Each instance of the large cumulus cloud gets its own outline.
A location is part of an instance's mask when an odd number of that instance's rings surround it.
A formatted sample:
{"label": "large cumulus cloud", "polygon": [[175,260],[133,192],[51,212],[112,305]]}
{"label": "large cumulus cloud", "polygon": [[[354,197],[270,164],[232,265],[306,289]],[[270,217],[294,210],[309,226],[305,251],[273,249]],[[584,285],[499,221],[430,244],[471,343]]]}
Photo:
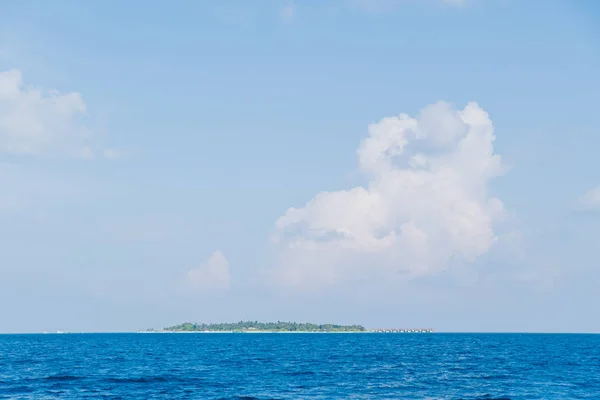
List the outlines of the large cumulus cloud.
{"label": "large cumulus cloud", "polygon": [[453,262],[469,263],[490,250],[497,240],[495,226],[505,215],[504,203],[488,194],[488,181],[506,172],[500,156],[494,152],[494,129],[488,114],[475,103],[469,103],[461,110],[443,101],[423,108],[416,118],[403,114],[385,118],[369,126],[368,135],[360,144],[357,151],[359,169],[367,178],[366,184],[346,190],[319,193],[302,207],[291,207],[276,222],[275,244],[278,262],[273,274],[280,283],[292,285],[314,285],[360,279],[393,279],[435,274],[445,269]]}

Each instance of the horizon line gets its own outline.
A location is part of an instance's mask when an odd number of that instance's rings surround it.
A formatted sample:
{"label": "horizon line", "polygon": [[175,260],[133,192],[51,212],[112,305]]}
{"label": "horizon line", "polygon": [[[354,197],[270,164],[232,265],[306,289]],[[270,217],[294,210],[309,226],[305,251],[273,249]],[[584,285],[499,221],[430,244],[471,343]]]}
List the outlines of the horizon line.
{"label": "horizon line", "polygon": [[[139,330],[136,331],[128,330],[122,331],[61,331],[57,332],[37,331],[9,332],[0,332],[0,335],[62,335],[66,334],[70,335],[93,334],[128,334],[151,333],[178,334],[178,333],[201,334],[209,334],[213,333],[217,334],[230,333],[249,333],[247,332],[221,331],[169,331],[159,330],[155,331]],[[598,331],[442,331],[434,330],[426,333],[447,334],[533,334],[564,335],[575,334],[588,335],[600,334]],[[259,334],[263,333],[268,334],[273,333],[315,333],[338,334],[371,334],[375,333],[382,334],[393,334],[397,335],[402,333],[390,332],[376,332],[377,327],[363,331],[333,332],[290,331],[264,331],[252,332],[252,334]],[[412,332],[414,335],[422,332]]]}

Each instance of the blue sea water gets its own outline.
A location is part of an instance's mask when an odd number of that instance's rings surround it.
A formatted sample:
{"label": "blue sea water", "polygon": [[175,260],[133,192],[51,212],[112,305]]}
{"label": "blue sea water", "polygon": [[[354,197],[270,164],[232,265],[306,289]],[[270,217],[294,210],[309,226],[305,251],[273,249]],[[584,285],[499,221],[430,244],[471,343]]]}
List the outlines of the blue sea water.
{"label": "blue sea water", "polygon": [[68,399],[72,398],[137,399],[500,399],[600,399],[600,335],[477,334],[78,334],[56,335],[0,335],[0,398],[17,399]]}

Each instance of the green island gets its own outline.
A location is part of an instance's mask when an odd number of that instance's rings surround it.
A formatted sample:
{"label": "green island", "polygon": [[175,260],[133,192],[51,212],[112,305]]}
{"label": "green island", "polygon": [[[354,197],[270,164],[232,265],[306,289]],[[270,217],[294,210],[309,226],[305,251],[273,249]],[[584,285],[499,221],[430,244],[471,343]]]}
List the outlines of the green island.
{"label": "green island", "polygon": [[363,326],[359,325],[318,324],[308,323],[286,322],[269,322],[247,321],[242,321],[234,323],[184,323],[165,328],[161,331],[166,332],[363,332],[367,331]]}

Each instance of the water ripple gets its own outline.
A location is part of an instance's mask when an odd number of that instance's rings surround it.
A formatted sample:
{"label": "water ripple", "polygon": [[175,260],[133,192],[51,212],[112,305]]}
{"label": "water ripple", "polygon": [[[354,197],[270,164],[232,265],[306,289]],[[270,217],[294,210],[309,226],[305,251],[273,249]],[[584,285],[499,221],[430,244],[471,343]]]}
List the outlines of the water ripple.
{"label": "water ripple", "polygon": [[456,334],[412,335],[377,334],[273,335],[263,334],[241,335],[172,335],[90,334],[86,335],[0,335],[0,398],[36,399],[43,398],[78,399],[214,399],[231,400],[342,399],[398,399],[509,400],[585,398],[598,400],[600,391],[600,335],[510,335]]}

